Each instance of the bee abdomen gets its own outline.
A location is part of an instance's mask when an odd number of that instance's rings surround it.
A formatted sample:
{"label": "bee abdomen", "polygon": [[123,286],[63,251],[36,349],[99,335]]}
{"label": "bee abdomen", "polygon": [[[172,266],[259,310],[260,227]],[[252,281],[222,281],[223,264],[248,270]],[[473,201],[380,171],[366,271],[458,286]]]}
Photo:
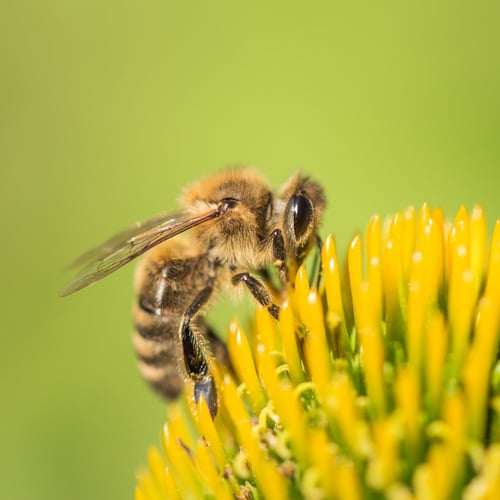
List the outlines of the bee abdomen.
{"label": "bee abdomen", "polygon": [[157,340],[171,340],[178,338],[178,333],[181,320],[181,315],[175,312],[170,312],[157,309],[152,309],[145,307],[140,297],[136,304],[134,310],[135,325],[137,333],[144,339]]}
{"label": "bee abdomen", "polygon": [[133,337],[134,348],[139,359],[139,370],[144,379],[158,392],[163,396],[170,399],[177,398],[183,390],[185,375],[183,369],[179,338],[179,328],[181,316],[177,314],[158,315],[141,307],[140,303],[136,303],[134,312],[136,328]]}
{"label": "bee abdomen", "polygon": [[168,347],[168,343],[160,339],[150,339],[144,338],[137,330],[133,336],[133,342],[136,353],[139,359],[143,362],[151,366],[155,366],[159,367],[170,361],[170,355]]}

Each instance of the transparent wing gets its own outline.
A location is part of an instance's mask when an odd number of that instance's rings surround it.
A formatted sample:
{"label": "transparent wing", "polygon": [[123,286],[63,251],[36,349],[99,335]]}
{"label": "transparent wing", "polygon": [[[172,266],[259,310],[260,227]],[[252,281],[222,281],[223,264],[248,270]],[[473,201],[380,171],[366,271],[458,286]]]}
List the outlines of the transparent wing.
{"label": "transparent wing", "polygon": [[145,221],[138,222],[113,236],[101,244],[91,249],[78,257],[67,266],[68,269],[80,267],[93,261],[99,260],[107,256],[112,254],[124,246],[129,240],[158,226],[173,224],[177,221],[183,218],[183,213],[171,214],[173,213],[164,213]]}
{"label": "transparent wing", "polygon": [[222,212],[217,208],[195,216],[182,213],[178,214],[164,214],[133,226],[119,233],[103,243],[85,253],[71,263],[70,267],[82,267],[76,275],[60,292],[60,296],[67,296],[105,277],[155,246],[198,225],[218,217]]}

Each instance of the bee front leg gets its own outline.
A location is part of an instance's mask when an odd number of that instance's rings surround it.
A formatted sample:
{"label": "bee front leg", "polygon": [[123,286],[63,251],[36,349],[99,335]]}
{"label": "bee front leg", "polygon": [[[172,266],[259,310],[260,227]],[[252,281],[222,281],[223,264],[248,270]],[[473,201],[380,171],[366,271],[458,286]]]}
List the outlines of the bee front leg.
{"label": "bee front leg", "polygon": [[280,229],[276,229],[271,233],[272,243],[272,248],[274,261],[273,264],[277,271],[282,285],[285,286],[288,282],[288,271],[286,263],[286,253],[284,240],[282,232]]}
{"label": "bee front leg", "polygon": [[232,280],[233,285],[236,285],[240,283],[244,283],[250,292],[259,303],[268,310],[269,313],[278,321],[280,307],[274,303],[272,295],[265,285],[247,272],[246,272],[233,275]]}
{"label": "bee front leg", "polygon": [[217,392],[214,380],[209,371],[209,367],[202,339],[192,328],[191,322],[201,309],[208,301],[213,291],[213,286],[206,286],[196,297],[185,313],[183,319],[181,326],[181,337],[184,357],[184,361],[188,375],[194,381],[194,394],[196,403],[203,396],[213,419],[216,415],[218,407]]}
{"label": "bee front leg", "polygon": [[322,256],[322,251],[323,243],[322,239],[317,233],[316,235],[316,242],[318,254],[318,259],[317,270],[313,283],[313,288],[318,289],[319,287],[320,280],[323,273],[322,261],[321,254]]}

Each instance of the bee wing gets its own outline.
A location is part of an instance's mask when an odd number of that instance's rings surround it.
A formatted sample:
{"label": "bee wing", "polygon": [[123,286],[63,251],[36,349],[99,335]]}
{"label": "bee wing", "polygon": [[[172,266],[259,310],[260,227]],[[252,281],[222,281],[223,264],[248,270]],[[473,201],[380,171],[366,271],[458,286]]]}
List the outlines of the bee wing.
{"label": "bee wing", "polygon": [[103,243],[85,253],[72,262],[69,267],[82,267],[76,275],[60,292],[60,296],[67,296],[105,277],[157,245],[200,224],[213,219],[221,215],[219,209],[213,209],[201,214],[193,216],[186,213],[161,215],[133,226],[119,233]]}
{"label": "bee wing", "polygon": [[182,212],[175,214],[168,214],[164,213],[142,222],[138,222],[113,236],[101,244],[91,249],[79,256],[66,267],[69,269],[77,268],[94,261],[100,260],[122,248],[130,239],[135,238],[139,235],[153,229],[158,226],[172,224],[184,217]]}

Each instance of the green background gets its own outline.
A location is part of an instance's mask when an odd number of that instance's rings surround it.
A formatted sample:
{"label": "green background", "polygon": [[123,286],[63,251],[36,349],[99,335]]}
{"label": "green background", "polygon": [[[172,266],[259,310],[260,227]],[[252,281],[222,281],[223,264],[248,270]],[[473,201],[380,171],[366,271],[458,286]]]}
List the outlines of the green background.
{"label": "green background", "polygon": [[64,300],[56,296],[68,276],[62,269],[73,257],[130,223],[175,207],[180,188],[204,174],[234,163],[256,165],[276,187],[299,167],[324,183],[330,200],[322,232],[334,232],[342,249],[355,230],[362,229],[372,213],[386,214],[425,201],[442,206],[451,218],[462,202],[470,209],[477,201],[486,208],[491,228],[500,211],[498,197],[500,174],[500,11],[497,2],[471,2],[471,8],[458,2],[277,2],[67,1],[3,1],[0,5],[0,152],[1,274],[0,441],[1,498],[9,499],[63,499],[132,498],[136,469],[145,461],[147,445],[158,443],[165,407],[144,385],[137,373],[131,342],[132,265],[98,284]]}

